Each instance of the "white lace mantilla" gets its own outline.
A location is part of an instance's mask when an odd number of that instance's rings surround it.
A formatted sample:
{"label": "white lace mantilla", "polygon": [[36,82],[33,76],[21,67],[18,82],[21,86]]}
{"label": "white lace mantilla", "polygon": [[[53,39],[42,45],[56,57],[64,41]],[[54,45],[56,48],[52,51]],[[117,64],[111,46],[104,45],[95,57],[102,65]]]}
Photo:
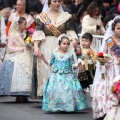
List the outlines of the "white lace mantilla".
{"label": "white lace mantilla", "polygon": [[13,62],[16,62],[20,64],[23,64],[24,68],[27,73],[27,74],[31,75],[32,71],[32,58],[31,51],[24,50],[26,51],[12,54],[6,54],[5,59],[5,60],[9,60]]}

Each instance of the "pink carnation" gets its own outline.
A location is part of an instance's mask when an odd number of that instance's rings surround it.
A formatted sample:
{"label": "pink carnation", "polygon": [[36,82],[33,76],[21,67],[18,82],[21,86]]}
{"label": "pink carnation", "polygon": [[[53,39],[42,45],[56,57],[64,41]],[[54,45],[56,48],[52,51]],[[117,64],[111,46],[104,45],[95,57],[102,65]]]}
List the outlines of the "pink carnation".
{"label": "pink carnation", "polygon": [[28,33],[29,32],[33,34],[35,30],[33,28],[29,28],[31,29],[28,29]]}
{"label": "pink carnation", "polygon": [[115,83],[114,85],[116,88],[116,93],[119,94],[120,92],[120,82]]}

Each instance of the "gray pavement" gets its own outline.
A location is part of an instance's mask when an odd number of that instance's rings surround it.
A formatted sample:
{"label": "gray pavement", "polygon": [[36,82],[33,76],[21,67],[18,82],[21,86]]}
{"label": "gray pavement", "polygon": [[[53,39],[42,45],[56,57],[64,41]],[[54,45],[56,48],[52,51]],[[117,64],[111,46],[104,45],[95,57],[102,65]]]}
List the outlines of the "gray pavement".
{"label": "gray pavement", "polygon": [[90,99],[89,95],[87,95],[89,106],[89,108],[81,111],[80,112],[68,113],[60,112],[52,113],[48,113],[44,111],[42,111],[41,107],[42,105],[42,101],[40,100],[34,100],[34,101],[30,99],[29,98],[29,103],[16,103],[15,101],[15,97],[4,96],[0,96],[0,120],[93,120],[92,115],[92,111],[90,105]]}

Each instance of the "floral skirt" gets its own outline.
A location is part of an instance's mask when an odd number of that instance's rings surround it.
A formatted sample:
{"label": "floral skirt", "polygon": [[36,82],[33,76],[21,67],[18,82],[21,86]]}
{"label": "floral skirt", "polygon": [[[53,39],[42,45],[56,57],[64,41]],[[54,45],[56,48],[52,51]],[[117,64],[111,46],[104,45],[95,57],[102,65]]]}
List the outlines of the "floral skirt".
{"label": "floral skirt", "polygon": [[30,92],[31,91],[24,91],[20,90],[19,92],[19,90],[14,92],[11,92],[12,81],[14,68],[14,62],[11,62],[10,60],[6,60],[3,62],[2,69],[0,71],[0,95],[6,95],[19,96],[17,95],[24,96],[29,96]]}
{"label": "floral skirt", "polygon": [[77,75],[75,75],[71,73],[67,74],[51,73],[51,74],[48,79],[45,86],[43,98],[43,104],[42,109],[49,112],[62,111],[70,112],[74,111],[78,111],[84,109],[88,107],[87,104],[87,100],[86,102],[85,95],[84,96],[82,88],[81,86],[76,76]]}

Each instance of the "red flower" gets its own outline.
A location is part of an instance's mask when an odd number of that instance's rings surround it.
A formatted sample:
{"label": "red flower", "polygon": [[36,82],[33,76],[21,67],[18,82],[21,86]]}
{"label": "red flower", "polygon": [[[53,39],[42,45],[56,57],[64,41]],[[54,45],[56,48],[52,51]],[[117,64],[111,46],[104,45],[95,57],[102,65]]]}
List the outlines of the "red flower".
{"label": "red flower", "polygon": [[87,55],[90,55],[90,51],[89,52],[88,50]]}
{"label": "red flower", "polygon": [[86,52],[89,57],[90,53],[91,55],[90,50],[87,49]]}
{"label": "red flower", "polygon": [[98,57],[103,57],[103,52],[99,52],[98,55]]}

